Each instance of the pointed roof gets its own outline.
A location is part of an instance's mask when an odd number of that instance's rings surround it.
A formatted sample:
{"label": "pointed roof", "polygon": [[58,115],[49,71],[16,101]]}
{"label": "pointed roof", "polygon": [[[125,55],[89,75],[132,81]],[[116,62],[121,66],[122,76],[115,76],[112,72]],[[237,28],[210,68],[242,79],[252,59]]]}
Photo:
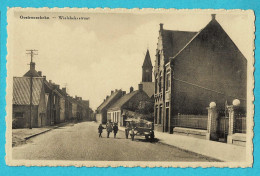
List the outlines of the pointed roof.
{"label": "pointed roof", "polygon": [[[184,51],[192,42],[198,38],[202,37],[202,35],[207,34],[207,36],[214,35],[216,35],[217,34],[213,31],[220,31],[225,34],[224,35],[230,39],[235,47],[238,48],[229,36],[218,22],[215,17],[215,14],[212,14],[212,20],[203,28],[198,32],[176,53],[172,58],[173,59],[174,59]],[[240,51],[239,48],[238,51]],[[242,52],[241,54],[243,55]]]}
{"label": "pointed roof", "polygon": [[32,77],[40,77],[40,76],[36,70],[30,70],[24,74],[24,77],[30,77],[32,74]]}
{"label": "pointed roof", "polygon": [[148,48],[146,54],[143,64],[142,68],[143,67],[153,67],[152,64],[149,52]]}
{"label": "pointed roof", "polygon": [[[16,105],[30,105],[30,78],[28,77],[14,77],[13,80],[13,104]],[[35,105],[39,105],[41,92],[42,92],[43,82],[43,78],[33,78],[32,81],[33,85],[32,90],[32,104]]]}
{"label": "pointed roof", "polygon": [[111,94],[97,109],[99,111],[101,111],[108,107],[109,104],[114,100],[122,95],[122,90],[117,90]]}
{"label": "pointed roof", "polygon": [[133,97],[138,93],[141,91],[137,90],[135,91],[133,91],[123,96],[110,107],[109,110],[112,110],[119,109],[124,105]]}

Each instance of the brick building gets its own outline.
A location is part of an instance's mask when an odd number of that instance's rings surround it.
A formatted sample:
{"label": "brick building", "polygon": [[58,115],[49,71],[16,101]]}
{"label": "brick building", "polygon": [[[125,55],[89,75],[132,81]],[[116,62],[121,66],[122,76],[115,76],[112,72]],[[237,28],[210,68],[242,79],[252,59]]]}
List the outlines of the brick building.
{"label": "brick building", "polygon": [[234,99],[239,99],[245,111],[246,107],[247,66],[247,60],[239,50],[232,40],[217,21],[214,13],[210,22],[198,32],[166,30],[163,28],[163,24],[160,24],[159,36],[158,40],[154,73],[155,79],[155,106],[155,116],[154,121],[156,131],[172,132],[173,126],[173,118],[179,114],[191,114],[200,115],[207,114],[206,106],[207,108],[210,102],[216,102],[218,110],[225,110],[225,102],[231,104]]}
{"label": "brick building", "polygon": [[121,90],[114,90],[116,91],[111,91],[111,94],[104,99],[103,103],[97,108],[96,115],[96,121],[99,123],[103,123],[104,125],[107,121],[107,113],[108,107],[109,109],[111,105],[112,105],[125,94],[125,92]]}

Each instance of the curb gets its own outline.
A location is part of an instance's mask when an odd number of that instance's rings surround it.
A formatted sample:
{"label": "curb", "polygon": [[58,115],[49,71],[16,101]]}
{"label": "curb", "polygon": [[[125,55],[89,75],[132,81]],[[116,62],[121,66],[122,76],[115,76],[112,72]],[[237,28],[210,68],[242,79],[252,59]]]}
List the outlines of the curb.
{"label": "curb", "polygon": [[[186,152],[195,154],[204,156],[205,157],[216,160],[219,162],[223,162],[224,161],[217,158],[214,158],[214,157],[198,153],[199,152],[195,152],[187,149],[181,148],[181,147],[170,144],[166,143],[168,142],[160,141],[160,138],[157,139],[159,139],[158,143],[172,147],[173,147]],[[119,128],[119,130],[124,131],[124,128],[120,127],[122,128]]]}
{"label": "curb", "polygon": [[36,136],[39,136],[37,135],[43,134],[52,130],[58,128],[58,126],[55,127],[42,132],[29,136],[24,138],[26,140],[27,140]]}

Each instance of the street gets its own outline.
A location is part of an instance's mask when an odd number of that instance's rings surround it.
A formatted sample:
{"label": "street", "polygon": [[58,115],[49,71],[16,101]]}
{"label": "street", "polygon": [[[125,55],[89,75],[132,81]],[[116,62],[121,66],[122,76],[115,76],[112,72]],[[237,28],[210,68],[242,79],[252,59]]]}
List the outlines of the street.
{"label": "street", "polygon": [[[126,139],[123,131],[119,131],[116,139],[113,138],[114,133],[111,133],[110,138],[106,138],[106,131],[104,130],[102,134],[103,138],[98,138],[98,124],[93,122],[81,122],[83,123],[69,124],[33,138],[29,139],[26,144],[13,148],[13,159],[42,160],[78,160],[85,161],[89,160],[106,161],[197,161],[204,162],[215,161],[217,160],[193,153],[187,152],[171,146],[162,144],[156,140],[153,142],[146,141],[143,137],[136,137],[135,141],[131,141],[130,139]],[[156,131],[155,136],[156,138]]]}

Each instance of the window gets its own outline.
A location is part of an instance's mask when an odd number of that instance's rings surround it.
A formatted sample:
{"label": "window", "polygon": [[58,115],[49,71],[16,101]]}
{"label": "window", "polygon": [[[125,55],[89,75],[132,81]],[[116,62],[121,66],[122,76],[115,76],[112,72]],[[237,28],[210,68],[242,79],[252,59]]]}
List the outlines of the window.
{"label": "window", "polygon": [[120,116],[120,112],[117,112],[118,116],[117,118],[117,122],[119,122]]}
{"label": "window", "polygon": [[158,68],[160,65],[160,61],[161,57],[160,59],[160,54],[158,50],[157,54],[158,64]]}
{"label": "window", "polygon": [[170,73],[167,73],[166,78],[166,90],[167,92],[170,88]]}
{"label": "window", "polygon": [[159,92],[162,92],[162,74],[160,74],[159,83]]}

